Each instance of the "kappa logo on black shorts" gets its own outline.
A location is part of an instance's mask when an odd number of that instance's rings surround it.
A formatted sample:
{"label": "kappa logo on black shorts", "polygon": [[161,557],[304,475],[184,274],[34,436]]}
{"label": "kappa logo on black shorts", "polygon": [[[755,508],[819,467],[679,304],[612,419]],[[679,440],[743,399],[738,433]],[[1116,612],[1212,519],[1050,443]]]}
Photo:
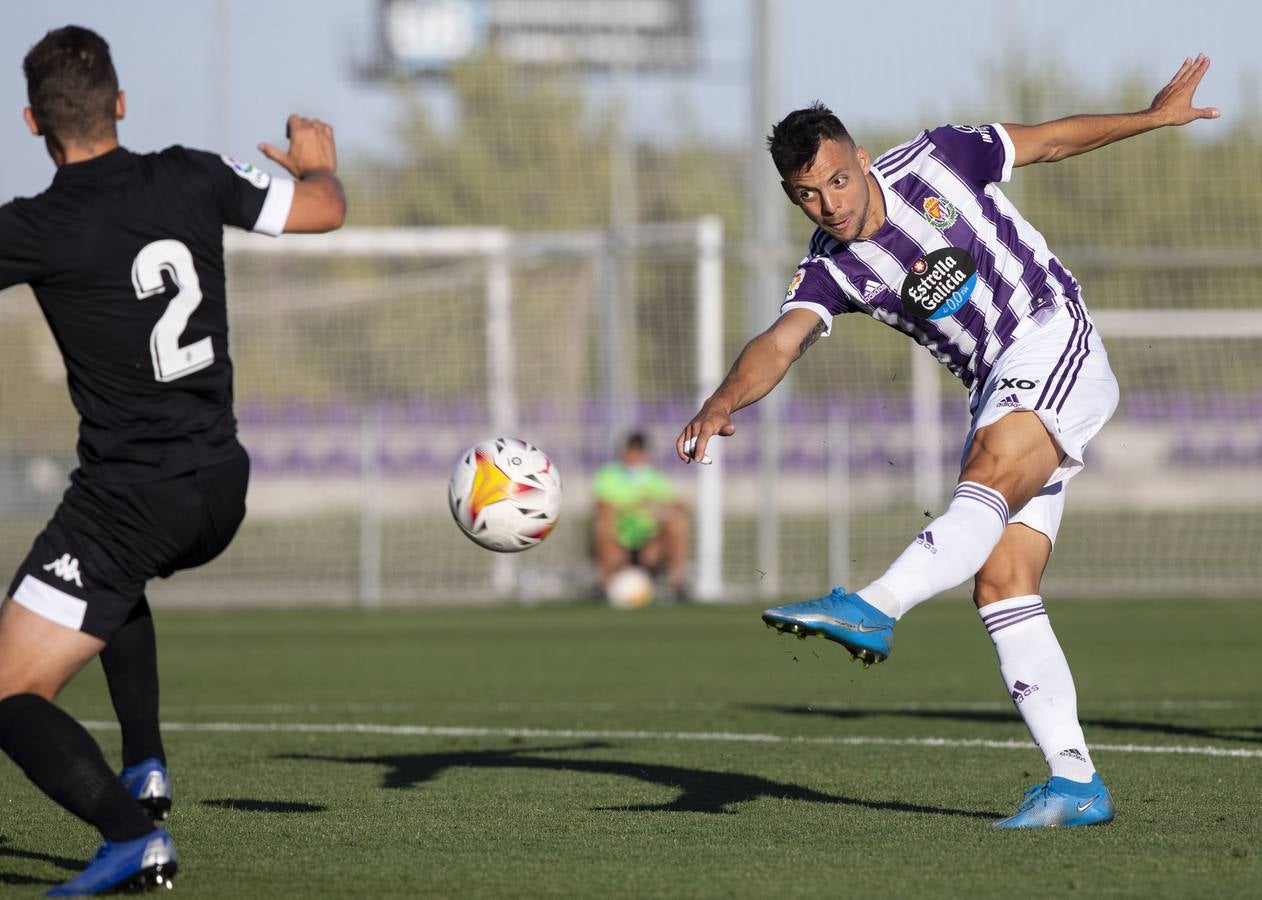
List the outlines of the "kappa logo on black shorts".
{"label": "kappa logo on black shorts", "polygon": [[976,261],[964,250],[955,246],[936,250],[916,260],[904,280],[900,294],[905,312],[916,318],[939,319],[952,315],[966,304],[976,286],[977,280]]}
{"label": "kappa logo on black shorts", "polygon": [[80,588],[84,588],[80,575],[78,559],[65,552],[61,557],[43,566],[42,569],[65,581],[74,583]]}

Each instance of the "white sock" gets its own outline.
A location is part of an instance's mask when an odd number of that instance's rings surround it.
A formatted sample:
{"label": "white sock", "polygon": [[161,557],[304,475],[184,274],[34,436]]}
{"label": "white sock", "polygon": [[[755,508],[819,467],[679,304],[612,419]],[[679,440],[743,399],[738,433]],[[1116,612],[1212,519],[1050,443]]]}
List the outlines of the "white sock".
{"label": "white sock", "polygon": [[998,491],[974,482],[961,482],[957,487],[952,501],[945,512],[926,527],[880,578],[858,592],[865,601],[896,620],[912,608],[935,595],[958,585],[977,573],[999,542],[1008,521],[1008,509],[1005,499]]}
{"label": "white sock", "polygon": [[1040,595],[1027,595],[1010,598],[981,607],[979,613],[994,643],[1006,689],[1021,715],[1032,737],[1044,755],[1052,775],[1084,783],[1090,781],[1095,771],[1077,715],[1075,686],[1065,657],[1049,622]]}

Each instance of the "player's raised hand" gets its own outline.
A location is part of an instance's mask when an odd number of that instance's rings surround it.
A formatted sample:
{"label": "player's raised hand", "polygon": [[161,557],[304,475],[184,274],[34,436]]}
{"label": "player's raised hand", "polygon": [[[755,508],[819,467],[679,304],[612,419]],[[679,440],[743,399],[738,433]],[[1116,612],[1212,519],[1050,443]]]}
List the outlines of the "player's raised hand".
{"label": "player's raised hand", "polygon": [[714,408],[707,402],[682,431],[676,443],[677,456],[686,463],[697,462],[709,464],[713,461],[706,452],[709,440],[716,435],[731,436],[736,430],[728,413]]}
{"label": "player's raised hand", "polygon": [[1210,64],[1210,59],[1202,53],[1194,58],[1187,58],[1170,82],[1156,94],[1148,111],[1159,118],[1162,125],[1182,125],[1198,119],[1220,117],[1220,109],[1213,107],[1194,107],[1192,103],[1194,93]]}
{"label": "player's raised hand", "polygon": [[287,119],[286,135],[289,140],[289,150],[285,152],[270,144],[260,143],[259,150],[267,157],[283,167],[296,178],[300,179],[305,175],[316,171],[335,172],[337,165],[333,128],[319,119],[301,117],[295,114]]}

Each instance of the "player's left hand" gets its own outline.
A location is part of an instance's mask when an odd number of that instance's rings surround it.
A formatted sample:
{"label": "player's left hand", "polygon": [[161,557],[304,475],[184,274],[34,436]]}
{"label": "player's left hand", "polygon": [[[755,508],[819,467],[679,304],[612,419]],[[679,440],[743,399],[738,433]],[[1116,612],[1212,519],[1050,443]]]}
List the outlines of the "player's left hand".
{"label": "player's left hand", "polygon": [[287,153],[270,144],[261,143],[258,148],[265,156],[285,168],[289,173],[299,180],[308,174],[319,171],[334,173],[337,167],[336,151],[332,126],[317,119],[294,115],[288,116],[286,134],[290,143]]}
{"label": "player's left hand", "polygon": [[1201,118],[1218,118],[1222,112],[1216,107],[1192,107],[1193,95],[1210,64],[1210,59],[1202,53],[1194,58],[1187,58],[1170,82],[1156,94],[1147,112],[1157,117],[1162,125],[1182,125]]}

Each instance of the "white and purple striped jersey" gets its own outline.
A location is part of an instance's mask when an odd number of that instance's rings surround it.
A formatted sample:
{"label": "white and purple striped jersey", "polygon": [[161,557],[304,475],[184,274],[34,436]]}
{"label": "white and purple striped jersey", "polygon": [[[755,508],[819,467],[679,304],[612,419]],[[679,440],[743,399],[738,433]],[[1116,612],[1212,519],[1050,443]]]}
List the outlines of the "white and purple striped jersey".
{"label": "white and purple striped jersey", "polygon": [[835,315],[860,311],[905,333],[924,346],[970,389],[980,389],[996,360],[1015,340],[1041,324],[1065,303],[1082,304],[1078,283],[1049,251],[1043,236],[1027,222],[996,185],[1011,177],[1015,149],[1001,124],[973,126],[948,125],[930,130],[878,157],[870,168],[885,203],[886,221],[871,238],[844,244],[817,228],[780,309],[807,308],[819,314],[829,330]]}

